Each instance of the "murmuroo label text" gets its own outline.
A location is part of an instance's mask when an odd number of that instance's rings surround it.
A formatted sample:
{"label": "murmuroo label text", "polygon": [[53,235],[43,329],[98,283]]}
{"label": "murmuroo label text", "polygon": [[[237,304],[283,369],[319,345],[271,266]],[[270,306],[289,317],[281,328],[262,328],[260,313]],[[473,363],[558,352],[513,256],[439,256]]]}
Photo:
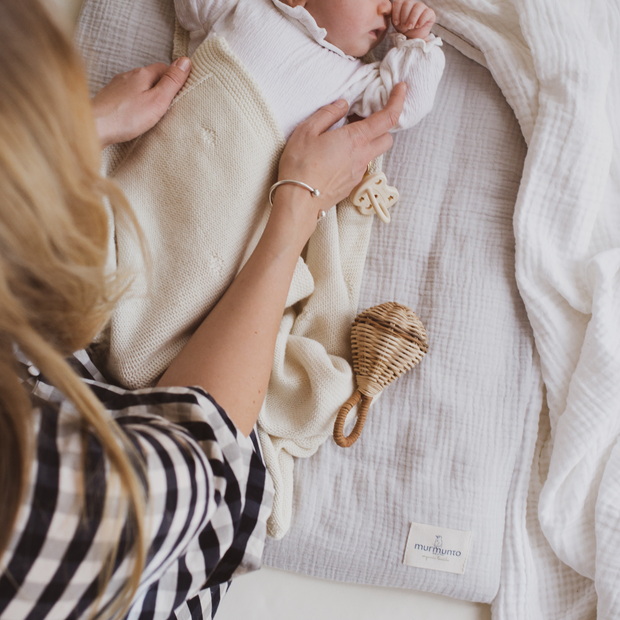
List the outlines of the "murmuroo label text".
{"label": "murmuroo label text", "polygon": [[459,574],[464,574],[472,535],[472,532],[439,527],[417,523],[412,523],[410,528],[404,555],[403,563],[410,566]]}

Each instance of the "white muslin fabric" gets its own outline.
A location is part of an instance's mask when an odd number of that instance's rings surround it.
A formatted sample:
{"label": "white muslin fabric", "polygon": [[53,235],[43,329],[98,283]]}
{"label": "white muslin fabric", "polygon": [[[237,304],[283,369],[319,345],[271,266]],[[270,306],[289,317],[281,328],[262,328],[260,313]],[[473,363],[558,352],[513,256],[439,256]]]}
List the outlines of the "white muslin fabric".
{"label": "white muslin fabric", "polygon": [[550,424],[546,441],[541,441],[531,480],[529,501],[514,505],[508,515],[511,526],[505,544],[502,584],[493,612],[498,619],[620,619],[620,514],[617,506],[620,489],[620,247],[620,11],[615,0],[519,0],[507,1],[440,0],[432,3],[443,27],[466,38],[482,51],[489,68],[518,119],[529,148],[515,211],[516,263],[517,281],[533,328],[547,392]]}

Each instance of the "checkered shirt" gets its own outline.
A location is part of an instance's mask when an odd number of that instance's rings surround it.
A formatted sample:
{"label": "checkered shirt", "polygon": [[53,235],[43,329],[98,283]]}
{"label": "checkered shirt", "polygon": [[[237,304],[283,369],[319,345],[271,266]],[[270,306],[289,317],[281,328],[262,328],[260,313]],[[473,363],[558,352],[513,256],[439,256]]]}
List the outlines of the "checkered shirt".
{"label": "checkered shirt", "polygon": [[[212,618],[233,577],[259,568],[273,493],[272,484],[262,460],[256,436],[244,437],[210,396],[199,388],[158,388],[129,391],[107,384],[84,351],[75,354],[70,362],[120,426],[145,463],[147,498],[146,537],[149,551],[140,584],[126,618],[133,620],[195,620]],[[31,386],[37,452],[30,472],[28,486],[7,551],[0,560],[0,620],[76,619],[92,617],[93,609],[104,610],[111,604],[131,571],[127,548],[132,535],[123,520],[120,541],[112,537],[119,489],[109,481],[109,464],[95,435],[79,432],[83,425],[74,407],[31,365],[21,358]],[[99,581],[110,546],[119,543],[111,578],[99,601]],[[103,501],[109,491],[108,505]]]}

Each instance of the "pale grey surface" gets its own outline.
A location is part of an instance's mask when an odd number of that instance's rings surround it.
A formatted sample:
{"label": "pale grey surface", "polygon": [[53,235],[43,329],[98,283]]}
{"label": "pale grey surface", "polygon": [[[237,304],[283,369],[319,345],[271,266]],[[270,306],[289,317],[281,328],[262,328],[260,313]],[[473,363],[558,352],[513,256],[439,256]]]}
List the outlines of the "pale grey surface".
{"label": "pale grey surface", "polygon": [[333,582],[270,568],[264,568],[259,571],[236,579],[222,602],[217,614],[217,620],[491,620],[489,605],[468,603],[443,596],[400,589]]}
{"label": "pale grey surface", "polygon": [[[383,163],[390,183],[399,189],[401,197],[389,225],[374,222],[361,293],[359,311],[385,301],[396,301],[413,308],[426,326],[431,348],[419,366],[387,388],[372,408],[361,439],[351,449],[341,449],[329,440],[313,458],[296,460],[294,509],[291,532],[281,541],[268,541],[265,564],[327,579],[424,590],[473,601],[489,602],[495,597],[499,584],[506,509],[512,475],[519,460],[524,421],[533,390],[539,389],[539,372],[533,360],[534,346],[531,329],[514,280],[514,245],[512,217],[526,150],[517,121],[488,71],[445,44],[446,69],[432,113],[416,127],[398,134]],[[473,532],[471,550],[463,576],[403,565],[402,561],[410,522]]]}
{"label": "pale grey surface", "polygon": [[91,92],[95,93],[108,83],[114,75],[156,62],[171,63],[174,29],[174,6],[172,0],[134,1],[111,1],[85,0],[78,21],[75,38],[77,44],[86,58]]}

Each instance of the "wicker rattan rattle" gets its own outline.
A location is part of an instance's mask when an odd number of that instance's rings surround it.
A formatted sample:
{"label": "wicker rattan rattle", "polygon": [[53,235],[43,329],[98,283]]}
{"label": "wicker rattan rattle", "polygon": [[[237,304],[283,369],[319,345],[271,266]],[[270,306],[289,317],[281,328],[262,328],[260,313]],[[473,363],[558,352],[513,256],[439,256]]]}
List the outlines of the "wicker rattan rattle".
{"label": "wicker rattan rattle", "polygon": [[[356,317],[352,326],[351,339],[353,365],[358,387],[350,399],[341,407],[334,425],[333,438],[340,447],[349,447],[358,439],[361,434],[372,399],[376,396],[389,384],[415,365],[419,363],[428,350],[428,340],[424,326],[412,310],[395,302],[386,302],[365,311]],[[355,427],[349,436],[345,437],[343,431],[347,414],[361,400]]]}

